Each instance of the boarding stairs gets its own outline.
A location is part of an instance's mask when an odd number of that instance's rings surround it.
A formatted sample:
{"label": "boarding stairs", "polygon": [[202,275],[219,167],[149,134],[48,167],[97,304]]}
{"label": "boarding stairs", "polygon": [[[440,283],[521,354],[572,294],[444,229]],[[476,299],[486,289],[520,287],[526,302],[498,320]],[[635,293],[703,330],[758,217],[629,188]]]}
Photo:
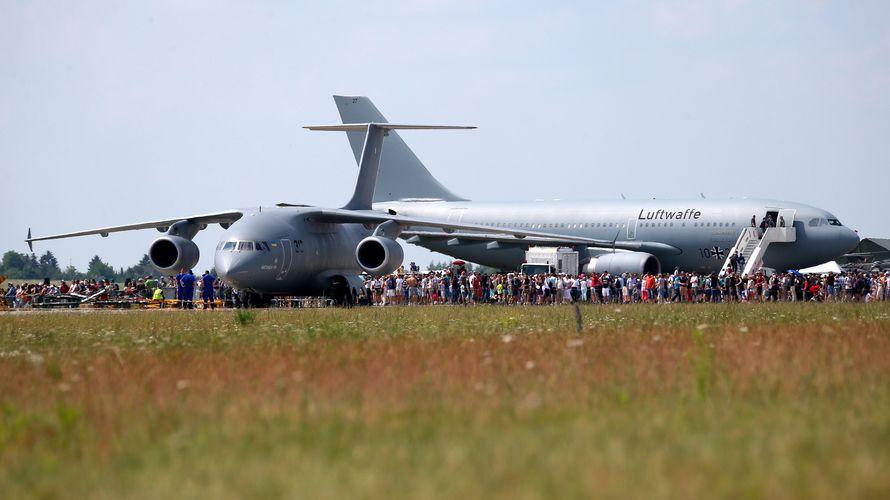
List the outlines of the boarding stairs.
{"label": "boarding stairs", "polygon": [[744,256],[746,267],[755,249],[760,243],[760,238],[759,229],[755,227],[745,227],[742,231],[734,246],[730,250],[722,267],[721,272],[731,267],[731,258],[733,254],[737,252],[739,256]]}
{"label": "boarding stairs", "polygon": [[743,275],[750,275],[762,269],[764,256],[770,245],[776,243],[792,243],[796,241],[796,230],[793,226],[794,210],[781,210],[780,213],[787,225],[786,227],[769,227],[761,236],[761,229],[754,227],[747,227],[743,229],[734,247],[730,249],[721,271],[731,267],[730,259],[735,252],[744,257],[745,261],[744,267],[739,272]]}

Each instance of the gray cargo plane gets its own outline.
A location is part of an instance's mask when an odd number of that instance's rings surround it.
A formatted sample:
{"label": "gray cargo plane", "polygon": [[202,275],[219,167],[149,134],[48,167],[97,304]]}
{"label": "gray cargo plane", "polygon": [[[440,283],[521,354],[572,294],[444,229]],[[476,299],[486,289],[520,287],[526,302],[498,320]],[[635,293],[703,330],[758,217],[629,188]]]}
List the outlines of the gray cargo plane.
{"label": "gray cargo plane", "polygon": [[[399,235],[411,243],[458,258],[502,269],[516,269],[524,260],[526,249],[531,245],[552,245],[558,238],[547,238],[550,242],[531,239],[505,238],[494,233],[506,230],[534,231],[559,234],[561,239],[589,239],[589,244],[561,242],[579,251],[582,272],[639,273],[678,269],[712,272],[727,268],[731,254],[737,252],[747,258],[743,271],[800,269],[833,260],[855,247],[859,241],[858,234],[842,225],[834,215],[822,209],[798,203],[766,199],[684,200],[551,201],[498,203],[472,202],[455,194],[437,181],[398,135],[393,132],[382,155],[373,202],[373,209],[416,218],[487,227],[492,235],[459,231],[447,233],[431,228],[407,227]],[[384,117],[366,96],[334,96],[343,123],[386,122]],[[362,156],[364,140],[363,131],[348,131],[347,135],[357,162]],[[764,232],[755,227],[768,215],[775,225]]]}
{"label": "gray cargo plane", "polygon": [[395,130],[459,129],[468,127],[412,125],[393,125],[386,122],[342,125],[308,126],[309,130],[340,131],[360,134],[362,143],[359,147],[359,173],[352,199],[340,209],[282,203],[271,209],[251,211],[234,210],[94,229],[32,238],[30,228],[26,241],[30,247],[36,241],[91,235],[107,237],[110,233],[153,228],[165,234],[151,243],[148,254],[153,265],[163,273],[171,275],[194,266],[199,260],[199,249],[192,240],[198,232],[211,224],[218,224],[227,230],[217,246],[214,261],[219,275],[235,287],[253,293],[253,303],[260,304],[277,295],[325,295],[341,298],[361,285],[360,273],[385,274],[396,270],[403,261],[403,251],[396,239],[405,228],[411,227],[465,234],[480,234],[506,242],[525,240],[540,244],[559,244],[600,245],[610,243],[529,229],[493,228],[484,225],[404,216],[390,210],[373,210],[372,204],[385,136],[395,136]]}

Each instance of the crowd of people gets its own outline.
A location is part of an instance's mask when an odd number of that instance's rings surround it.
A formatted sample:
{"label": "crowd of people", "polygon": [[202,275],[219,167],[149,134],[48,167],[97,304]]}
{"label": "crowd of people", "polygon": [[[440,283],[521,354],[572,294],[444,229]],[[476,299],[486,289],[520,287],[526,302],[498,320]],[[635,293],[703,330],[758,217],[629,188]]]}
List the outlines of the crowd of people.
{"label": "crowd of people", "polygon": [[890,300],[887,285],[890,273],[875,273],[852,272],[802,275],[796,272],[765,274],[758,272],[750,275],[729,271],[711,274],[679,271],[658,274],[608,273],[586,275],[554,274],[525,275],[518,273],[491,274],[466,271],[460,267],[441,271],[422,273],[397,273],[377,278],[367,277],[357,303],[367,305],[477,304],[534,305],[573,303],[623,304],[632,303],[776,302],[815,301],[868,302]]}
{"label": "crowd of people", "polygon": [[[192,309],[197,301],[205,307],[215,308],[216,298],[232,297],[232,289],[206,271],[201,277],[195,276],[192,270],[182,270],[178,275],[171,277],[162,277],[155,278],[151,275],[136,279],[126,279],[123,285],[104,279],[62,280],[57,285],[46,280],[42,283],[24,283],[17,285],[9,283],[2,296],[3,302],[8,308],[21,308],[61,302],[63,298],[86,299],[99,303],[106,303],[110,301],[125,302],[139,302],[154,301],[163,305],[170,299],[176,301],[177,307]],[[200,298],[196,299],[196,291]]]}
{"label": "crowd of people", "polygon": [[[613,304],[644,303],[768,302],[822,301],[865,302],[890,300],[890,272],[850,272],[803,275],[794,271],[767,275],[759,272],[749,275],[730,270],[711,274],[679,271],[657,274],[610,273],[573,275],[563,274],[480,273],[466,270],[463,266],[436,271],[422,272],[413,266],[390,275],[378,277],[366,276],[362,287],[352,298],[354,304],[376,306],[453,304],[550,305],[574,303]],[[184,269],[178,276],[154,278],[150,276],[126,281],[122,286],[108,280],[74,280],[70,282],[8,285],[2,296],[5,306],[12,308],[38,306],[65,297],[90,298],[100,303],[111,301],[154,301],[164,304],[172,300],[175,307],[191,309],[200,306],[214,308],[218,300],[228,308],[249,305],[243,295],[206,271],[199,277]]]}

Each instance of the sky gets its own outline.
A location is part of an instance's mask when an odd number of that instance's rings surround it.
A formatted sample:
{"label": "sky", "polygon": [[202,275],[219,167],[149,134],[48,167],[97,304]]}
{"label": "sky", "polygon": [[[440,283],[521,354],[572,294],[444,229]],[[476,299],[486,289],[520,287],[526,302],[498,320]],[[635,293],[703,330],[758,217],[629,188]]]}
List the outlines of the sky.
{"label": "sky", "polygon": [[[307,132],[302,125],[339,122],[332,94],[367,95],[392,122],[475,125],[478,131],[402,132],[403,138],[439,180],[462,197],[481,201],[551,199],[694,198],[762,197],[801,202],[827,209],[863,236],[889,237],[887,196],[890,173],[890,3],[883,1],[766,1],[718,0],[553,2],[437,0],[391,2],[91,1],[65,2],[0,0],[0,190],[6,215],[0,218],[0,250],[28,251],[24,239],[29,227],[39,235],[286,202],[339,208],[350,198],[358,171],[344,134]],[[159,233],[150,230],[36,243],[35,253],[54,252],[63,267],[72,264],[83,271],[96,253],[117,268],[136,264]],[[224,232],[215,225],[194,238],[202,251],[200,269],[212,267],[212,251]],[[406,258],[422,265],[445,258],[405,243]]]}

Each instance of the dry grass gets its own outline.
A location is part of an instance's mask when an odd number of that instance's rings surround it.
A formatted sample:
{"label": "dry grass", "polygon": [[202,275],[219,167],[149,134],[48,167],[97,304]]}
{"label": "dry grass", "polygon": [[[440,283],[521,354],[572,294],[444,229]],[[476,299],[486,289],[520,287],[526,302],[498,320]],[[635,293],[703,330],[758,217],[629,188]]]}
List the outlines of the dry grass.
{"label": "dry grass", "polygon": [[890,306],[787,304],[753,306],[583,307],[585,332],[576,336],[572,308],[432,308],[260,311],[253,322],[237,322],[233,313],[159,311],[77,314],[9,314],[0,316],[0,496],[181,497],[301,496],[310,497],[642,497],[886,497],[890,492]]}

